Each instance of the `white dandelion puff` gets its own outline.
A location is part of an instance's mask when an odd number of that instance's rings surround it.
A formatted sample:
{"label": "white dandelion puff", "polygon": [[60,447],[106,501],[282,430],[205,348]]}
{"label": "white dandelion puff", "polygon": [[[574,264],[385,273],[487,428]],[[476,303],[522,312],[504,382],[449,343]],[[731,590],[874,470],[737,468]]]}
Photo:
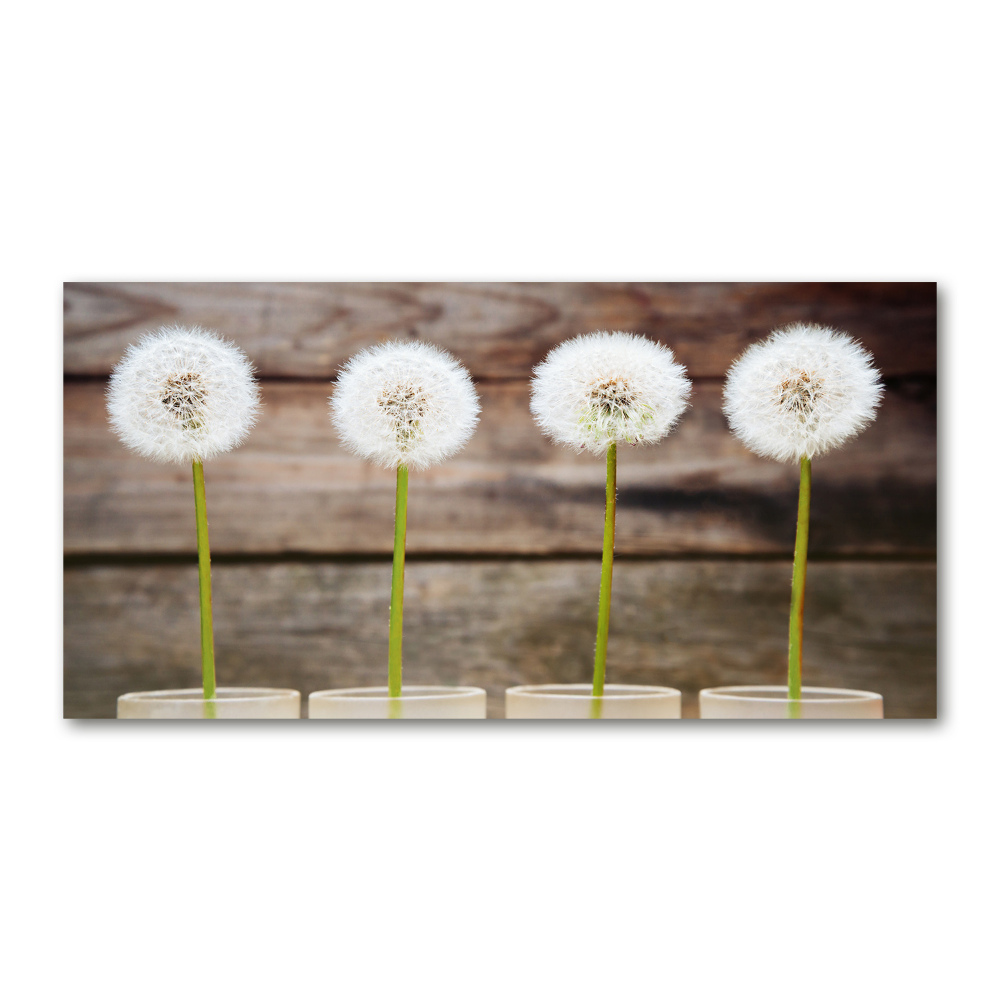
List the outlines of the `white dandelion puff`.
{"label": "white dandelion puff", "polygon": [[671,350],[643,336],[620,332],[595,332],[575,337],[555,347],[535,369],[531,385],[530,410],[540,429],[558,443],[604,455],[613,443],[624,442],[631,444],[654,443],[668,434],[688,405],[692,385],[682,365],[675,361]]}
{"label": "white dandelion puff", "polygon": [[151,334],[129,348],[111,375],[106,400],[110,423],[126,447],[156,461],[186,463],[206,460],[233,449],[245,439],[256,419],[261,401],[252,363],[236,345],[198,327],[169,326]]}
{"label": "white dandelion puff", "polygon": [[386,468],[422,469],[449,458],[466,444],[477,426],[480,404],[468,371],[445,350],[417,341],[397,341],[364,349],[350,358],[339,374],[330,398],[331,420],[345,446],[356,455]]}
{"label": "white dandelion puff", "polygon": [[822,326],[798,323],[773,332],[768,339],[750,346],[731,366],[723,392],[723,408],[734,434],[754,453],[781,461],[795,461],[820,455],[853,437],[873,421],[883,393],[879,371],[873,366],[871,354],[849,336]]}

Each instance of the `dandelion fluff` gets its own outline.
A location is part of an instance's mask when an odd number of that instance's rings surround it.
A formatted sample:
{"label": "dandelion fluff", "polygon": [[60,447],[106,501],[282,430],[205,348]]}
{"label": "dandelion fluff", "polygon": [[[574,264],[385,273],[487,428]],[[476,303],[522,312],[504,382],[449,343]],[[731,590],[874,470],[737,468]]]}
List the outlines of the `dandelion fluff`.
{"label": "dandelion fluff", "polygon": [[207,460],[234,448],[245,439],[256,419],[261,401],[251,362],[237,346],[204,329],[169,326],[143,338],[139,343],[130,346],[112,374],[107,394],[107,408],[111,425],[127,448],[156,461],[184,463]]}
{"label": "dandelion fluff", "polygon": [[671,350],[645,337],[623,332],[596,332],[575,337],[555,347],[535,369],[531,385],[530,410],[541,430],[558,443],[604,455],[613,443],[654,443],[668,434],[687,407],[692,386],[683,366],[675,361]]}
{"label": "dandelion fluff", "polygon": [[820,326],[799,323],[773,332],[768,339],[750,346],[730,368],[723,394],[723,408],[734,434],[754,453],[781,461],[795,461],[820,455],[853,437],[873,421],[883,393],[879,371],[872,365],[872,356],[848,335]]}
{"label": "dandelion fluff", "polygon": [[480,406],[469,372],[445,350],[417,341],[397,341],[365,349],[354,355],[341,370],[330,399],[331,420],[345,446],[356,455],[383,467],[421,469],[449,458],[466,444],[477,425]]}

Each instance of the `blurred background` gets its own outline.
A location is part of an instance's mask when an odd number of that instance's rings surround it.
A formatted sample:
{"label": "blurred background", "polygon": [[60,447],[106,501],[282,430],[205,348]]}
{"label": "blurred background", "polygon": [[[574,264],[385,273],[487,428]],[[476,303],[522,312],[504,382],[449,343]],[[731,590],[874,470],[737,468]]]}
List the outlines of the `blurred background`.
{"label": "blurred background", "polygon": [[694,380],[692,406],[663,443],[619,451],[616,555],[607,681],[672,685],[684,691],[686,717],[697,716],[697,691],[708,685],[784,682],[798,469],[755,457],[730,435],[720,408],[727,367],[748,344],[793,321],[816,322],[850,332],[872,352],[887,386],[879,417],[861,436],[814,462],[803,676],[807,685],[863,688],[883,693],[887,718],[936,717],[936,286],[932,283],[765,283],[611,284],[77,283],[64,286],[64,717],[114,718],[117,695],[130,691],[200,685],[197,567],[191,469],[142,460],[126,451],[109,428],[103,403],[107,377],[129,344],[165,323],[201,325],[237,342],[257,366],[265,406],[246,445],[206,464],[218,684],[292,687],[311,690],[385,683],[395,477],[344,452],[329,422],[327,401],[338,369],[357,349],[392,338],[417,338],[445,347],[469,367],[482,401],[481,425],[465,450],[443,465],[410,476],[403,683],[475,684],[487,688],[489,717],[502,718],[504,688],[521,683],[588,681],[591,675],[603,528],[604,462],[548,443],[530,419],[527,388],[532,366],[568,336],[604,329],[643,333],[669,346]]}

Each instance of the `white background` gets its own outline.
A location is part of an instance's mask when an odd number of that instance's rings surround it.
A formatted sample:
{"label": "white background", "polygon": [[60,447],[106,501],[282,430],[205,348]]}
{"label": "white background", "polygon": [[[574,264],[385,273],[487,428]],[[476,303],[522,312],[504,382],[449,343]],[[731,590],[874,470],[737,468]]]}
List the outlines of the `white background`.
{"label": "white background", "polygon": [[[3,742],[4,982],[10,997],[811,997],[975,997],[995,983],[997,660],[986,630],[996,619],[996,539],[997,203],[995,14],[985,3],[617,3],[231,4],[177,1],[168,5],[99,2],[19,5],[4,16],[2,76],[5,480]],[[139,727],[61,721],[61,284],[64,280],[375,279],[937,279],[941,284],[941,721],[863,726],[525,728]]]}

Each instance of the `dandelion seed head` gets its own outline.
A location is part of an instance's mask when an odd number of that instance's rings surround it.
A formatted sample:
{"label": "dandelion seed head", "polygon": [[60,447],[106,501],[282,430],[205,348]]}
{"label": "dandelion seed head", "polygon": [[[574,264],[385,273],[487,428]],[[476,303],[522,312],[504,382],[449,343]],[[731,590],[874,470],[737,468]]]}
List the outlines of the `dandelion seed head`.
{"label": "dandelion seed head", "polygon": [[167,326],[130,346],[112,373],[106,397],[110,423],[125,446],[143,456],[157,461],[187,463],[206,460],[233,449],[244,440],[255,422],[260,405],[260,394],[249,359],[236,345],[208,331],[195,327]]}
{"label": "dandelion seed head", "polygon": [[798,461],[803,455],[811,459],[849,440],[874,420],[883,392],[879,371],[873,366],[871,354],[848,335],[822,326],[798,323],[773,332],[768,339],[750,346],[731,366],[724,389],[723,408],[733,432],[752,452],[781,461]]}
{"label": "dandelion seed head", "polygon": [[577,336],[555,347],[535,369],[531,384],[530,410],[538,426],[557,443],[604,455],[612,443],[651,444],[668,434],[687,407],[692,386],[683,366],[676,362],[670,349],[645,337],[630,333],[601,331]]}
{"label": "dandelion seed head", "polygon": [[479,401],[468,371],[446,351],[420,341],[397,341],[365,349],[352,356],[341,370],[330,398],[331,420],[343,444],[355,454],[382,467],[422,469],[448,458],[466,445],[478,422]]}

